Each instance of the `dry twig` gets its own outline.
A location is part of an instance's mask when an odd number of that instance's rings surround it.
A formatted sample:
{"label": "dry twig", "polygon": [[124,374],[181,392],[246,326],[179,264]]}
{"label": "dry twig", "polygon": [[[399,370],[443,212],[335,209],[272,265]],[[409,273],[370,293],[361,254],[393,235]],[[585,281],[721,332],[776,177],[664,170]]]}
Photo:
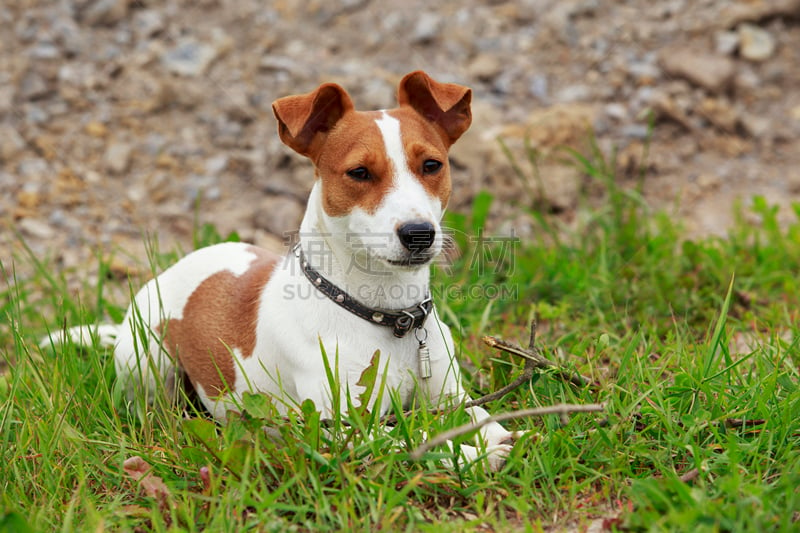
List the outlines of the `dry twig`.
{"label": "dry twig", "polygon": [[504,340],[493,336],[483,336],[484,343],[491,347],[523,358],[525,362],[521,375],[503,388],[476,399],[466,402],[466,408],[482,405],[500,398],[532,379],[536,369],[555,369],[557,375],[578,386],[585,386],[591,384],[591,380],[578,374],[571,374],[552,361],[542,356],[536,345],[537,323],[535,319],[531,321],[528,348],[526,349]]}
{"label": "dry twig", "polygon": [[551,406],[527,409],[493,415],[477,422],[471,422],[446,431],[423,443],[409,454],[412,460],[418,460],[429,450],[457,437],[471,432],[493,422],[501,422],[515,419],[556,414],[564,416],[574,412],[598,412],[604,409],[603,404],[588,404],[584,405],[564,404],[559,404]]}

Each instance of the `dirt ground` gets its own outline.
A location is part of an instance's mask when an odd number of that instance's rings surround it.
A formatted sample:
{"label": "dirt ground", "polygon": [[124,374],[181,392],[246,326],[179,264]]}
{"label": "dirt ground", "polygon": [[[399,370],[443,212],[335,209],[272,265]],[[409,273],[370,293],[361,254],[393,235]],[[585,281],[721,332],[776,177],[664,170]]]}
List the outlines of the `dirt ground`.
{"label": "dirt ground", "polygon": [[[786,221],[792,218],[789,205],[800,196],[800,0],[634,0],[408,1],[391,3],[373,1],[257,0],[13,0],[0,5],[0,255],[4,264],[21,249],[19,238],[67,272],[92,271],[96,253],[116,255],[115,267],[123,271],[143,262],[143,234],[157,234],[162,247],[190,247],[194,221],[214,223],[223,234],[233,230],[249,241],[279,248],[282,234],[297,228],[313,177],[310,166],[279,143],[270,103],[281,96],[309,91],[326,80],[346,86],[360,109],[392,107],[397,82],[404,73],[422,68],[439,80],[466,84],[474,89],[474,124],[452,153],[455,187],[450,209],[467,209],[476,192],[486,187],[496,195],[493,223],[498,230],[513,227],[523,238],[530,230],[523,208],[534,204],[570,219],[581,199],[594,190],[590,179],[563,161],[562,145],[585,150],[590,129],[605,152],[617,154],[618,180],[632,184],[645,165],[644,190],[648,203],[682,218],[691,234],[723,234],[731,222],[731,206],[758,194],[781,206]],[[539,182],[522,183],[499,146],[500,136],[530,175],[522,149],[527,142],[539,152]]]}

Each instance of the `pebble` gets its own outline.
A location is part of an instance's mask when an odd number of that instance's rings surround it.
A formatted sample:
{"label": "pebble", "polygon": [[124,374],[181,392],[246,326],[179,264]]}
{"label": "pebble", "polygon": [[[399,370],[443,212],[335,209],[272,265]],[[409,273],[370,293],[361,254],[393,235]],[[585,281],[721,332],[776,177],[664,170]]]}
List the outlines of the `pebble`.
{"label": "pebble", "polygon": [[589,86],[582,84],[576,84],[572,85],[569,85],[561,89],[556,93],[555,98],[556,101],[568,103],[571,102],[578,102],[590,99],[591,95],[591,89]]}
{"label": "pebble", "polygon": [[496,54],[481,53],[474,58],[467,67],[467,74],[471,77],[484,81],[490,81],[500,73],[503,68],[503,64]]}
{"label": "pebble", "polygon": [[95,0],[84,9],[83,14],[83,20],[91,25],[113,25],[119,22],[127,15],[128,5],[128,0]]}
{"label": "pebble", "polygon": [[197,77],[203,75],[214,60],[227,51],[232,44],[232,40],[216,27],[212,33],[212,43],[202,42],[192,37],[187,37],[180,40],[176,46],[169,50],[161,56],[162,63],[168,71],[185,77]]}
{"label": "pebble", "polygon": [[136,35],[139,40],[146,40],[162,32],[165,28],[165,22],[162,13],[153,9],[144,9],[146,10],[137,11],[133,18],[133,28]]}
{"label": "pebble", "polygon": [[783,16],[795,18],[800,11],[800,0],[762,0],[760,1],[749,1],[729,2],[721,12],[718,18],[720,25],[727,28],[730,28],[741,22],[754,22]]}
{"label": "pebble", "polygon": [[268,196],[262,200],[253,217],[253,223],[255,227],[261,229],[278,236],[283,236],[298,229],[304,213],[304,208],[296,201],[292,198],[285,196]]}
{"label": "pebble", "polygon": [[607,116],[616,120],[622,121],[628,118],[628,110],[626,106],[620,103],[611,103],[606,105],[604,109]]}
{"label": "pebble", "polygon": [[549,86],[547,76],[540,74],[535,74],[530,77],[528,88],[529,93],[544,103],[548,100]]}
{"label": "pebble", "polygon": [[133,148],[131,144],[124,142],[112,142],[107,148],[104,157],[104,162],[106,169],[112,173],[118,175],[127,172],[130,167]]}
{"label": "pebble", "polygon": [[271,72],[282,71],[293,75],[299,72],[303,67],[298,61],[287,56],[270,54],[266,54],[259,60],[259,66],[262,70]]}
{"label": "pebble", "polygon": [[742,57],[748,60],[758,62],[766,61],[774,55],[776,48],[776,40],[771,34],[762,28],[756,25],[747,23],[743,23],[738,26],[739,48],[739,52]]}
{"label": "pebble", "polygon": [[24,140],[15,128],[7,124],[0,124],[0,162],[9,161],[23,150],[26,145]]}
{"label": "pebble", "polygon": [[52,92],[45,79],[41,74],[33,70],[29,70],[27,74],[23,78],[20,84],[20,96],[24,99],[30,101],[39,99],[47,96]]}
{"label": "pebble", "polygon": [[738,49],[740,38],[738,32],[728,31],[719,31],[714,34],[714,44],[716,53],[723,55],[732,55]]}
{"label": "pebble", "polygon": [[208,44],[204,44],[193,38],[185,38],[173,48],[162,55],[161,60],[166,69],[171,72],[180,75],[190,77],[196,77],[204,74],[207,69],[217,56],[217,52],[214,47]]}
{"label": "pebble", "polygon": [[215,177],[220,175],[224,171],[228,165],[229,157],[225,154],[220,154],[207,159],[206,160],[204,165],[206,173],[210,175]]}
{"label": "pebble", "polygon": [[61,55],[61,50],[54,44],[50,42],[43,42],[37,44],[28,51],[28,55],[32,58],[37,59],[58,59]]}
{"label": "pebble", "polygon": [[435,12],[429,11],[425,11],[418,16],[411,40],[413,44],[429,44],[438,38],[443,24],[443,19],[441,15]]}
{"label": "pebble", "polygon": [[628,138],[634,139],[641,140],[647,139],[650,135],[650,129],[647,125],[643,124],[629,124],[622,127],[621,131],[622,135]]}
{"label": "pebble", "polygon": [[650,85],[660,78],[661,72],[657,65],[651,62],[645,61],[637,61],[629,63],[627,70],[629,74],[635,79],[638,84],[645,85]]}
{"label": "pebble", "polygon": [[56,42],[67,56],[76,56],[84,52],[86,48],[86,36],[72,17],[60,15],[53,23],[52,30]]}
{"label": "pebble", "polygon": [[735,64],[730,58],[687,47],[665,49],[660,56],[661,66],[667,74],[683,78],[690,82],[711,92],[716,93],[725,90],[730,83],[736,71]]}
{"label": "pebble", "polygon": [[55,233],[51,225],[43,220],[36,218],[24,218],[17,222],[17,227],[25,236],[32,237],[43,240],[49,240],[53,238]]}
{"label": "pebble", "polygon": [[17,168],[17,172],[20,176],[34,180],[40,178],[49,174],[49,166],[45,160],[41,158],[28,158],[30,159],[25,159],[20,162]]}

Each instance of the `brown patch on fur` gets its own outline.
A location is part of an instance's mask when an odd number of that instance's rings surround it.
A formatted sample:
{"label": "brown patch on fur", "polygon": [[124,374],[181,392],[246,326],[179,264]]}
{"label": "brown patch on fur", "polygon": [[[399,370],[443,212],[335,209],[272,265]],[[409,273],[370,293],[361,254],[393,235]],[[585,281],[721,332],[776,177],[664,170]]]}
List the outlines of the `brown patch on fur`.
{"label": "brown patch on fur", "polygon": [[[325,149],[314,162],[318,176],[322,181],[322,201],[325,212],[332,217],[346,216],[356,205],[371,214],[375,212],[392,185],[394,169],[385,149],[385,143],[376,121],[382,116],[380,112],[351,112],[344,116],[326,138]],[[442,134],[434,124],[426,120],[410,107],[406,106],[387,112],[391,116],[400,121],[402,139],[409,170],[415,174],[430,195],[439,198],[444,209],[448,201],[451,190],[447,146]],[[436,159],[443,163],[442,169],[434,175],[423,175],[422,166],[426,159]],[[371,178],[365,181],[357,181],[347,175],[347,171],[363,166],[369,170]]]}
{"label": "brown patch on fur", "polygon": [[[393,169],[385,151],[383,139],[375,120],[382,115],[378,112],[351,112],[344,116],[326,138],[324,150],[314,161],[318,176],[322,181],[322,197],[323,207],[328,216],[337,217],[347,215],[356,205],[371,213],[375,211],[391,186],[393,178]],[[366,167],[371,175],[371,179],[364,181],[357,181],[347,175],[348,171],[359,167]]]}
{"label": "brown patch on fur", "polygon": [[[400,121],[401,137],[409,169],[418,179],[430,196],[439,198],[443,209],[447,206],[451,192],[451,186],[450,169],[448,157],[448,146],[443,136],[434,124],[422,119],[417,112],[409,107],[404,106],[388,113]],[[423,164],[427,159],[434,159],[442,162],[443,166],[437,173],[429,175],[424,174],[422,170]]]}
{"label": "brown patch on fur", "polygon": [[250,247],[249,251],[255,256],[248,270],[239,277],[227,270],[218,272],[207,278],[197,286],[184,307],[182,319],[172,319],[160,325],[158,329],[163,332],[166,345],[194,386],[201,385],[208,397],[216,397],[235,387],[235,364],[231,351],[238,348],[243,358],[249,358],[253,353],[256,341],[256,329],[261,292],[268,280],[278,260],[278,256],[260,248]]}

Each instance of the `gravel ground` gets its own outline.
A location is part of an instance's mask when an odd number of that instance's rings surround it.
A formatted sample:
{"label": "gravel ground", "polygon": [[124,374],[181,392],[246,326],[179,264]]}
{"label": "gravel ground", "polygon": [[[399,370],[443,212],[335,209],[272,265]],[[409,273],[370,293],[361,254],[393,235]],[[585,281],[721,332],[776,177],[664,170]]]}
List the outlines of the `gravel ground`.
{"label": "gravel ground", "polygon": [[[695,234],[724,233],[730,223],[732,202],[759,194],[784,207],[800,197],[800,0],[520,1],[404,1],[391,8],[377,1],[256,0],[13,0],[0,8],[0,260],[20,252],[20,235],[36,254],[50,256],[65,272],[87,272],[97,252],[117,255],[115,267],[123,271],[141,264],[144,234],[157,234],[162,248],[178,245],[189,250],[195,218],[262,245],[280,247],[282,234],[297,227],[313,177],[309,165],[279,143],[270,103],[280,96],[309,91],[325,80],[345,85],[361,109],[393,106],[396,83],[408,70],[423,69],[438,79],[470,85],[474,90],[474,124],[454,149],[455,187],[451,209],[467,208],[476,191],[487,187],[497,198],[493,221],[498,230],[513,226],[523,238],[531,229],[522,208],[534,204],[570,219],[582,195],[593,193],[590,180],[562,161],[558,145],[586,149],[589,128],[604,150],[617,149],[619,180],[634,183],[648,135],[648,116],[655,120],[643,189],[650,204],[671,210]],[[539,152],[541,186],[524,187],[499,147],[498,136],[518,155],[527,139]]]}

